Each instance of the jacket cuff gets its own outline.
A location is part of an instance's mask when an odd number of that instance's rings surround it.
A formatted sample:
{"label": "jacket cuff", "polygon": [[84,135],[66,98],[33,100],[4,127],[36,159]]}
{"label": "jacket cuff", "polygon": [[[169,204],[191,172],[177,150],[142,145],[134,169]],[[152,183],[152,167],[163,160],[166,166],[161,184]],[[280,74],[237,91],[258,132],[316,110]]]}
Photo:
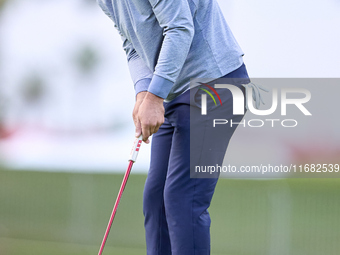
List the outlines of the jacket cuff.
{"label": "jacket cuff", "polygon": [[148,91],[149,86],[151,81],[151,78],[146,78],[142,79],[136,82],[135,87],[134,85],[135,89],[135,95],[136,95],[141,92],[144,91]]}
{"label": "jacket cuff", "polygon": [[165,99],[168,95],[174,83],[174,82],[171,81],[159,76],[154,74],[148,89],[149,92],[155,95]]}

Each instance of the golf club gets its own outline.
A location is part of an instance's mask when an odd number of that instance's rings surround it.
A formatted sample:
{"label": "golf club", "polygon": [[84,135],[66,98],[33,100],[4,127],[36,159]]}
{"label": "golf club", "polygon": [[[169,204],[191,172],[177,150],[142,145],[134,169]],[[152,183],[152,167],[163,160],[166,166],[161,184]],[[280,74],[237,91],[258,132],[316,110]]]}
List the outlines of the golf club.
{"label": "golf club", "polygon": [[103,250],[108,236],[118,207],[122,194],[124,190],[130,173],[132,168],[133,163],[135,162],[141,145],[142,143],[142,135],[140,135],[135,141],[132,149],[131,152],[129,160],[129,164],[124,176],[118,195],[113,208],[109,222],[106,229],[105,234],[102,241],[98,255],[102,255]]}

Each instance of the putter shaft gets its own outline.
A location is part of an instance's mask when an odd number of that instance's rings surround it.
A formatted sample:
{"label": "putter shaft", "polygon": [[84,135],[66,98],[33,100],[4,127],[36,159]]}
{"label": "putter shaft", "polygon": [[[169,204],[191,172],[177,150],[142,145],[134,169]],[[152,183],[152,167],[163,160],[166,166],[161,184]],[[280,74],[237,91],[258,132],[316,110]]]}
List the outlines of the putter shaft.
{"label": "putter shaft", "polygon": [[107,227],[105,233],[104,237],[102,241],[98,255],[101,255],[103,251],[105,244],[111,228],[116,212],[121,198],[123,192],[127,182],[129,175],[131,171],[132,166],[134,162],[132,161],[130,161],[122,183],[119,191],[118,196],[114,205],[112,213]]}
{"label": "putter shaft", "polygon": [[142,135],[135,140],[134,145],[131,151],[129,160],[129,164],[124,176],[120,189],[111,214],[110,219],[105,232],[101,245],[99,250],[98,255],[102,255],[103,250],[110,231],[119,203],[124,190],[130,174],[133,164],[136,160],[140,147],[142,143]]}

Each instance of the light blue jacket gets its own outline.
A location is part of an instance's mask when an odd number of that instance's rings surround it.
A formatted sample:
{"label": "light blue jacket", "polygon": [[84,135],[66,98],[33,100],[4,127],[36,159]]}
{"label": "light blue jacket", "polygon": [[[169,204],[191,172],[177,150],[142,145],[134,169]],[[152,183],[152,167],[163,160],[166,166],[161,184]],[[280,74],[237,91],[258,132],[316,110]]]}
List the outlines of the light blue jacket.
{"label": "light blue jacket", "polygon": [[135,88],[136,94],[142,91],[148,91],[169,101],[189,89],[190,78],[200,78],[215,79],[223,76],[241,66],[243,53],[236,41],[225,20],[216,0],[97,0],[101,8],[113,21],[123,40],[123,47],[126,53],[130,72]]}

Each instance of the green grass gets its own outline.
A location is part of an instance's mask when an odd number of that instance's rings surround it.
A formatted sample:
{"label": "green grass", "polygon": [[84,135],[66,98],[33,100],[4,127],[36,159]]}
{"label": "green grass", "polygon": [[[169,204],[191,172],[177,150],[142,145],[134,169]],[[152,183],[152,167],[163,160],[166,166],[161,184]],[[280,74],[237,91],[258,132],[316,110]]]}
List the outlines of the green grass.
{"label": "green grass", "polygon": [[[340,254],[340,181],[336,179],[298,179],[276,180],[235,180],[221,179],[217,186],[210,211],[212,218],[211,236],[212,240],[212,255],[262,255],[266,254],[281,255],[301,255]],[[82,174],[0,170],[0,255],[76,255],[97,254],[122,178],[122,174]],[[125,190],[105,249],[104,254],[138,255],[145,254],[145,245],[142,209],[142,193],[146,175],[132,174]]]}

